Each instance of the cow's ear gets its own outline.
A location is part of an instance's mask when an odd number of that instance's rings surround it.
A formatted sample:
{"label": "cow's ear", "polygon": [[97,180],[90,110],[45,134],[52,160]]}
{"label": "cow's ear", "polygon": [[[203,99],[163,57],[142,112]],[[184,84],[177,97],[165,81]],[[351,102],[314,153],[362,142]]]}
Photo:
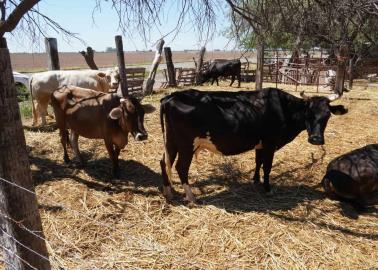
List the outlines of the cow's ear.
{"label": "cow's ear", "polygon": [[145,113],[148,114],[154,112],[156,109],[153,105],[149,104],[143,104],[142,106],[144,110]]}
{"label": "cow's ear", "polygon": [[106,76],[106,74],[102,72],[98,73],[97,72],[97,76],[101,78],[105,78]]}
{"label": "cow's ear", "polygon": [[117,107],[117,108],[112,109],[110,113],[109,114],[110,118],[116,120],[122,117],[122,113],[123,113],[121,108]]}
{"label": "cow's ear", "polygon": [[342,115],[347,113],[348,111],[349,110],[342,105],[336,105],[334,106],[330,105],[330,110],[332,114],[338,115]]}

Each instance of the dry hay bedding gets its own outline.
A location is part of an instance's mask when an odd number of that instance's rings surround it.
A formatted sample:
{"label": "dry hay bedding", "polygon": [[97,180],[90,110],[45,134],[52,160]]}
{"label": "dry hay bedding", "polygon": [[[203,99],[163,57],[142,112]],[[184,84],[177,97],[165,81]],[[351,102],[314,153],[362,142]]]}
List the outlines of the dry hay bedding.
{"label": "dry hay bedding", "polygon": [[[267,196],[254,190],[249,181],[254,168],[254,151],[232,157],[223,157],[205,153],[192,163],[190,170],[190,180],[194,187],[194,192],[204,204],[194,207],[185,205],[181,200],[174,204],[167,204],[157,188],[161,183],[159,160],[163,151],[163,145],[158,111],[146,116],[145,125],[149,133],[149,141],[137,142],[131,139],[126,149],[121,152],[121,178],[117,181],[109,182],[110,162],[103,141],[80,138],[81,149],[88,162],[84,168],[63,163],[63,155],[57,131],[51,132],[25,131],[33,176],[35,181],[44,228],[54,269],[61,267],[68,269],[256,269],[378,269],[378,230],[377,215],[373,213],[364,214],[355,219],[351,218],[355,212],[346,206],[341,210],[339,203],[325,198],[318,184],[329,161],[340,154],[369,143],[377,143],[378,94],[375,89],[350,92],[341,102],[349,108],[348,115],[331,117],[326,130],[326,145],[319,147],[308,144],[306,132],[302,133],[292,142],[276,153],[271,176],[274,192],[274,196]],[[145,99],[157,106],[162,93]],[[176,190],[183,196],[183,192],[176,173],[174,174]],[[348,97],[362,95],[372,100],[349,99]],[[213,87],[201,87],[208,90]]]}

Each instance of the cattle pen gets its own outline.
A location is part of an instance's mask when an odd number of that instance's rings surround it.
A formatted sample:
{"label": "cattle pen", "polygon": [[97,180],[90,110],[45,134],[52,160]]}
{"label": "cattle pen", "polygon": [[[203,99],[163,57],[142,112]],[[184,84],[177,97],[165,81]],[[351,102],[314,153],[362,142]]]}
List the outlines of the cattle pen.
{"label": "cattle pen", "polygon": [[[53,269],[300,269],[377,269],[378,221],[376,207],[361,215],[348,205],[327,199],[319,184],[329,161],[341,154],[364,145],[377,142],[378,88],[369,86],[363,81],[359,81],[351,92],[347,93],[337,102],[348,107],[349,113],[343,116],[331,117],[325,133],[326,145],[315,146],[308,144],[305,132],[276,153],[271,174],[273,195],[266,195],[260,190],[255,190],[250,179],[254,169],[254,151],[231,157],[219,156],[204,152],[191,165],[189,178],[196,196],[200,201],[197,205],[188,204],[182,199],[184,192],[174,172],[174,188],[177,192],[172,203],[167,203],[159,190],[162,181],[159,163],[163,152],[163,141],[159,119],[159,109],[145,117],[145,126],[149,134],[148,141],[137,142],[132,139],[120,155],[121,177],[112,180],[109,175],[110,164],[104,144],[98,141],[80,138],[79,143],[87,163],[82,168],[76,160],[67,165],[63,163],[59,135],[52,120],[45,128],[31,127],[31,119],[25,118],[23,122],[33,177],[34,181],[47,244]],[[255,87],[253,83],[243,83],[241,88],[228,87],[228,82],[221,82],[219,86],[202,86],[197,88],[205,90],[250,90]],[[143,99],[158,108],[160,98],[174,89],[168,88]],[[278,85],[291,93],[297,94],[291,85]]]}

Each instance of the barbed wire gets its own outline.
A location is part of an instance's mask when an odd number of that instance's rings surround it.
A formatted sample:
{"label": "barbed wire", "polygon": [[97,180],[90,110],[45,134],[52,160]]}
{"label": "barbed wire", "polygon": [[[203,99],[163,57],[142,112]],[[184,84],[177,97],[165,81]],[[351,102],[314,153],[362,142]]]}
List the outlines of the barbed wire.
{"label": "barbed wire", "polygon": [[17,270],[15,266],[13,264],[9,264],[11,263],[4,261],[6,260],[1,259],[0,262],[1,263],[3,263],[11,267],[13,267],[11,268]]}
{"label": "barbed wire", "polygon": [[16,242],[16,243],[24,248],[29,251],[36,255],[44,260],[49,262],[49,258],[39,253],[25,245],[19,241],[11,235],[6,232],[6,231],[1,228],[0,227],[0,231],[6,235],[11,239]]}
{"label": "barbed wire", "polygon": [[[18,259],[34,270],[38,270],[37,268],[33,266],[28,262],[22,258],[14,252],[11,250],[0,244],[0,247],[4,250],[18,258]],[[15,266],[13,265],[12,266],[15,270]],[[10,265],[9,263],[6,264]]]}
{"label": "barbed wire", "polygon": [[[56,261],[58,265],[59,265],[65,269],[65,265],[58,259],[51,245],[48,240],[44,238],[35,232],[29,229],[20,222],[15,220],[7,215],[3,213],[0,210],[0,216],[1,216],[9,220],[19,227],[20,228],[39,239],[45,242],[46,244],[53,254],[49,258],[50,261]],[[45,257],[45,256],[33,250],[30,250],[34,253],[38,254],[38,256],[42,256]],[[11,238],[15,240],[15,241],[19,241],[13,237]],[[30,249],[31,248],[25,247],[26,249]]]}
{"label": "barbed wire", "polygon": [[[119,230],[105,223],[96,220],[76,210],[72,209],[68,207],[63,204],[59,204],[55,202],[49,201],[50,204],[51,202],[57,206],[83,217],[93,222],[97,225],[102,226],[108,228],[112,230],[118,231],[125,235],[127,237],[137,242],[143,246],[146,244],[142,242],[137,238]],[[5,182],[13,186],[20,188],[25,191],[36,196],[38,195],[34,192],[28,189],[18,185],[14,183],[0,177],[0,180]],[[151,251],[151,248],[144,248],[148,251]],[[162,249],[164,248],[160,248],[160,252]]]}
{"label": "barbed wire", "polygon": [[[140,239],[125,232],[115,228],[103,222],[98,221],[78,211],[66,206],[63,204],[52,201],[42,197],[44,199],[50,203],[65,210],[76,214],[94,223],[99,226],[105,227],[113,231],[120,232],[127,239],[137,243],[140,247],[146,251],[156,251],[160,252],[169,250],[172,251],[167,247],[158,243],[153,242],[150,240]],[[20,228],[32,234],[40,239],[45,241],[48,245],[49,242],[44,238],[27,228],[20,222],[13,219],[5,214],[0,212],[0,216],[1,215],[9,219],[13,222],[17,224]],[[173,251],[175,261],[185,261],[186,264],[191,264],[202,269],[198,264],[191,259],[187,258],[188,259],[182,258],[184,254],[178,253]],[[35,196],[40,197],[35,192],[28,189],[10,181],[0,177],[0,180],[8,184],[18,188]],[[63,264],[57,260],[59,264],[65,268]],[[49,245],[52,251],[51,245]],[[44,255],[38,254],[42,256]]]}

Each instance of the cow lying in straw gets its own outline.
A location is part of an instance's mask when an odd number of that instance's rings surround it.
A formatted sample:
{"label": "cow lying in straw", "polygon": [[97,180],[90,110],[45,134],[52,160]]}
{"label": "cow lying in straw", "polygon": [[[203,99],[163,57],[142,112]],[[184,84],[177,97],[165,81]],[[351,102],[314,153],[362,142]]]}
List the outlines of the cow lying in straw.
{"label": "cow lying in straw", "polygon": [[371,144],[340,156],[331,161],[327,167],[327,171],[322,181],[322,185],[327,195],[331,198],[350,202],[357,207],[362,207],[367,203],[369,199],[374,199],[373,197],[378,194],[378,144]]}

